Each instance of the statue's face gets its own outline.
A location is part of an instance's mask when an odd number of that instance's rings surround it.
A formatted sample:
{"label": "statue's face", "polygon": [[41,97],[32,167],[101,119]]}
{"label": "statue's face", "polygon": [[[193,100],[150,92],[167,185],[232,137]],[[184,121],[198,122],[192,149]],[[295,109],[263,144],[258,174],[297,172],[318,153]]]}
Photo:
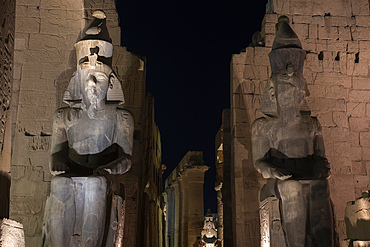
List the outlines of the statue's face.
{"label": "statue's face", "polygon": [[303,77],[302,78],[295,73],[290,73],[287,71],[283,71],[278,74],[274,84],[274,89],[269,93],[273,94],[277,101],[278,105],[282,111],[286,111],[293,108],[295,113],[299,113],[300,105],[302,101],[304,93],[303,90]]}
{"label": "statue's face", "polygon": [[112,78],[108,71],[111,71],[110,67],[104,64],[99,64],[99,66],[89,66],[89,64],[81,64],[79,71],[81,86],[81,90],[82,96],[86,104],[94,106],[99,102],[105,99],[107,94],[108,89],[111,82],[110,81]]}
{"label": "statue's face", "polygon": [[91,103],[97,102],[103,100],[106,96],[109,85],[109,79],[108,75],[103,72],[92,70],[83,70],[82,75],[82,81],[81,85],[83,86],[83,94],[88,100]]}
{"label": "statue's face", "polygon": [[287,83],[283,81],[277,84],[277,100],[278,104],[282,110],[292,108],[296,108],[299,106],[300,100],[298,94],[298,89],[294,85]]}

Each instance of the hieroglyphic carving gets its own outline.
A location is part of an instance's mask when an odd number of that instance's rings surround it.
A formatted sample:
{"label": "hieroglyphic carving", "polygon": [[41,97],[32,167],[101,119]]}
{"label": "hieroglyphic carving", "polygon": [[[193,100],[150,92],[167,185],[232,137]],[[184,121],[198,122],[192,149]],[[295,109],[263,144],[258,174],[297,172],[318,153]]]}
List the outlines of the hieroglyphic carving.
{"label": "hieroglyphic carving", "polygon": [[14,27],[15,1],[7,1],[3,0],[0,4],[2,6],[0,10],[0,23],[2,24],[0,27],[0,153],[2,152],[4,144],[6,122],[9,116],[10,103],[11,95],[11,84],[13,76],[13,65],[14,43]]}
{"label": "hieroglyphic carving", "polygon": [[269,247],[270,245],[270,236],[269,217],[269,208],[268,199],[266,199],[260,203],[260,221],[261,243],[261,247]]}
{"label": "hieroglyphic carving", "polygon": [[44,152],[49,151],[50,147],[50,135],[38,135],[34,136],[30,136],[28,139],[28,147],[30,151],[42,151]]}

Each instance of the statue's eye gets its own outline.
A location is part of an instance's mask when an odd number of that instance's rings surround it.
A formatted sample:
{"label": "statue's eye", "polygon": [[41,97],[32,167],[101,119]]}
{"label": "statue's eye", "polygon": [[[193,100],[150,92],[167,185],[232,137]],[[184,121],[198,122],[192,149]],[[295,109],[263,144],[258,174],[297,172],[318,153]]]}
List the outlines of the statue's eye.
{"label": "statue's eye", "polygon": [[107,79],[106,77],[102,76],[98,76],[97,79],[99,81],[103,81]]}
{"label": "statue's eye", "polygon": [[97,80],[101,82],[109,80],[108,79],[108,77],[103,73],[95,73],[95,76]]}

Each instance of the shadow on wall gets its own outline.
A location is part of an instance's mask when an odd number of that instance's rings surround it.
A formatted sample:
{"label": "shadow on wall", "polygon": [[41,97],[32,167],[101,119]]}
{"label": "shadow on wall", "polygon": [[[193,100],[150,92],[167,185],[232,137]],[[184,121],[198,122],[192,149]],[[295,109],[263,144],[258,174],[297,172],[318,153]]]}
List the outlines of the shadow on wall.
{"label": "shadow on wall", "polygon": [[0,171],[0,215],[0,219],[7,218],[9,218],[9,206],[10,190],[11,178],[8,172]]}
{"label": "shadow on wall", "polygon": [[[235,197],[243,197],[243,202],[239,205],[233,205],[244,207],[243,212],[236,212],[235,218],[240,214],[244,214],[245,232],[238,232],[242,234],[244,239],[244,244],[248,246],[259,246],[260,242],[260,233],[259,212],[258,195],[261,185],[259,180],[260,176],[256,169],[254,168],[252,160],[251,143],[251,123],[255,120],[257,109],[259,109],[260,102],[259,95],[251,94],[246,92],[241,83],[235,90],[234,96],[236,112],[234,122],[234,131],[233,136],[235,144],[234,151],[234,161],[232,165],[237,166],[232,168],[234,171],[241,171],[242,180],[242,188],[234,188]],[[234,233],[238,236],[237,230],[233,229]],[[239,176],[236,172],[233,177]],[[234,239],[234,244],[236,243],[236,239]],[[238,194],[243,192],[243,195]]]}

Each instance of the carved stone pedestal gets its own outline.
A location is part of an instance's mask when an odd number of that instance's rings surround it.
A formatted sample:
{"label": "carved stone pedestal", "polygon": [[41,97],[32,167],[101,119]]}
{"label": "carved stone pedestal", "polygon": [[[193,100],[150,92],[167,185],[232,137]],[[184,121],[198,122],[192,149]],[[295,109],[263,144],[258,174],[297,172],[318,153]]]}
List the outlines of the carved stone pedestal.
{"label": "carved stone pedestal", "polygon": [[261,247],[277,247],[286,246],[285,242],[283,229],[282,229],[278,198],[274,197],[269,197],[259,202],[260,212],[260,222],[261,226],[260,230],[261,234]]}
{"label": "carved stone pedestal", "polygon": [[7,247],[7,246],[18,247],[24,247],[25,245],[25,238],[24,234],[23,225],[22,224],[12,220],[4,218],[4,219],[0,221],[0,246]]}
{"label": "carved stone pedestal", "polygon": [[346,227],[348,242],[349,242],[348,246],[353,247],[370,247],[370,191],[365,191],[367,192],[363,192],[361,197],[356,199],[356,201],[352,201],[348,202],[345,211],[345,219]]}

